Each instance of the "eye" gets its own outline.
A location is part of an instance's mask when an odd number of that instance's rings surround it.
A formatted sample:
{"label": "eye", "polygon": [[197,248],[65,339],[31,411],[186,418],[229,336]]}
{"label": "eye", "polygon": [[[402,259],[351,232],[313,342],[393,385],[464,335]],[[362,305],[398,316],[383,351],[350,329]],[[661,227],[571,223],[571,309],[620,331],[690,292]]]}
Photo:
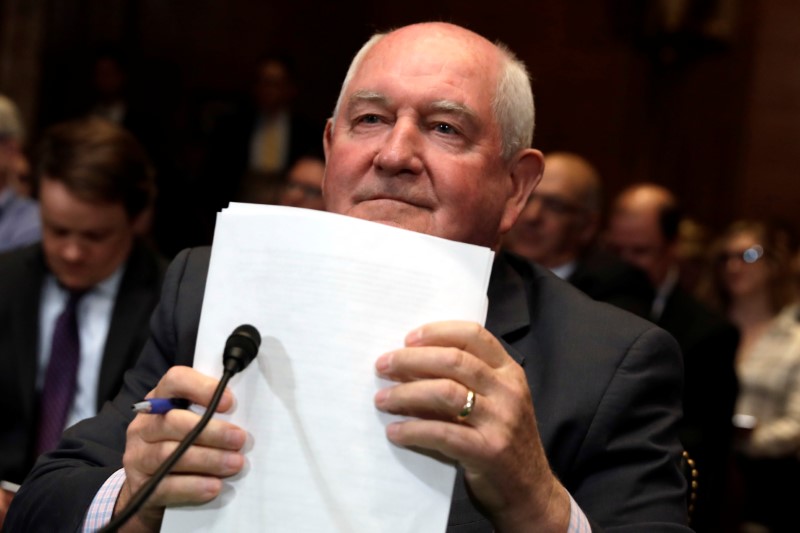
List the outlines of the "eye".
{"label": "eye", "polygon": [[459,133],[452,125],[445,123],[436,123],[434,126],[434,130],[440,133],[448,135],[453,135]]}
{"label": "eye", "polygon": [[364,124],[378,124],[380,121],[380,116],[373,114],[368,114],[358,117],[357,122]]}

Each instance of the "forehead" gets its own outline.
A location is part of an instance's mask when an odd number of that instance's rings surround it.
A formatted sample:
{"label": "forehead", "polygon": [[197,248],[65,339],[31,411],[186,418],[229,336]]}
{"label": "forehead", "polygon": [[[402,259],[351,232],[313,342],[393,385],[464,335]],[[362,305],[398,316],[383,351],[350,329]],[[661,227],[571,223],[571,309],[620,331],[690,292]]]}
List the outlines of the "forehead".
{"label": "forehead", "polygon": [[301,159],[290,169],[289,176],[290,180],[308,181],[315,182],[321,182],[323,178],[325,169],[324,163],[315,160],[305,159]]}
{"label": "forehead", "polygon": [[106,202],[91,202],[81,198],[74,194],[63,184],[55,180],[45,178],[40,181],[40,206],[43,217],[46,221],[85,230],[108,226],[124,222],[125,224],[129,223],[125,209],[122,203]]}
{"label": "forehead", "polygon": [[662,240],[657,213],[648,210],[618,211],[612,219],[611,230],[612,228],[612,235],[618,242],[643,243],[659,244]]}
{"label": "forehead", "polygon": [[494,97],[499,66],[498,51],[492,44],[481,37],[464,31],[443,30],[424,27],[420,28],[405,28],[384,37],[367,53],[346,90],[348,98],[358,92],[370,91],[385,96],[389,104],[396,104],[400,98],[405,99],[413,97],[430,100],[446,100],[465,105],[481,114],[490,111],[491,102]]}
{"label": "forehead", "polygon": [[746,231],[741,231],[731,236],[728,240],[726,244],[728,248],[746,248],[753,245],[757,243],[757,239],[754,232]]}
{"label": "forehead", "polygon": [[544,172],[540,183],[537,187],[537,192],[551,194],[565,197],[575,200],[580,199],[586,192],[587,186],[580,176],[570,169],[568,165],[562,163],[558,160],[546,161]]}

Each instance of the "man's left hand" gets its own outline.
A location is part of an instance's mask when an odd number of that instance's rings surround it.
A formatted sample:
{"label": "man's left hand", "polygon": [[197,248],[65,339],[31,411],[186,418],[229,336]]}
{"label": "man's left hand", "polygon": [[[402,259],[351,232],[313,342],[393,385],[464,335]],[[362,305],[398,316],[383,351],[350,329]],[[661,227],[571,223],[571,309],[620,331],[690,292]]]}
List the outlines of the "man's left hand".
{"label": "man's left hand", "polygon": [[[471,492],[490,513],[497,531],[566,531],[569,522],[570,502],[567,493],[552,473],[541,443],[529,388],[522,368],[507,353],[499,341],[487,330],[476,323],[449,321],[427,324],[409,333],[405,340],[405,347],[382,355],[375,364],[380,376],[399,383],[379,391],[375,398],[376,408],[386,412],[416,417],[407,421],[392,423],[387,428],[388,438],[397,445],[435,450],[461,463]],[[470,391],[474,392],[474,405],[468,416],[460,417]]]}

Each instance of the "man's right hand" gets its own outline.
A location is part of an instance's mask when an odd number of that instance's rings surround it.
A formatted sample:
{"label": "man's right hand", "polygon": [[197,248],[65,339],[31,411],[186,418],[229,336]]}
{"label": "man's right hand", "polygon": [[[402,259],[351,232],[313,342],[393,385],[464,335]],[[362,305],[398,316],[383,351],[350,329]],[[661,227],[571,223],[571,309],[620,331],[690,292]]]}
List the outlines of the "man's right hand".
{"label": "man's right hand", "polygon": [[0,489],[0,530],[4,522],[5,517],[15,493],[4,489]]}
{"label": "man's right hand", "polygon": [[[244,456],[239,452],[245,443],[246,431],[228,422],[212,419],[196,441],[179,460],[171,472],[159,485],[137,514],[130,519],[121,531],[159,531],[165,506],[205,503],[216,497],[222,489],[222,478],[237,474],[244,466]],[[128,426],[123,462],[126,478],[115,506],[115,514],[122,510],[140,487],[145,484],[200,419],[200,415],[186,409],[174,409],[163,415],[140,414]],[[208,407],[219,380],[206,376],[189,367],[176,366],[169,370],[147,397],[185,398],[198,405]],[[234,396],[227,389],[221,399],[217,412],[226,412],[234,406]]]}

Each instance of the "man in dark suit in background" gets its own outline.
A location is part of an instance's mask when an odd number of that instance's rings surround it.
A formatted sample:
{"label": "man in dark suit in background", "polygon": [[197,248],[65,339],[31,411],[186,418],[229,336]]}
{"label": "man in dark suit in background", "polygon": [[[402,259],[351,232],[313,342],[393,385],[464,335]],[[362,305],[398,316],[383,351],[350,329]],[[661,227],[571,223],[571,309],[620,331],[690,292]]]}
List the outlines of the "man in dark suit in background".
{"label": "man in dark suit in background", "polygon": [[[541,533],[588,530],[590,521],[619,531],[686,532],[685,482],[678,468],[680,448],[675,427],[680,414],[681,366],[676,344],[664,331],[630,314],[592,301],[547,271],[502,253],[492,270],[486,328],[474,323],[447,321],[421,325],[393,352],[376,356],[375,371],[394,385],[375,391],[375,409],[409,417],[386,427],[387,439],[395,445],[446,455],[460,465],[447,526],[451,532],[536,531]],[[327,163],[323,191],[328,211],[476,245],[497,248],[501,237],[513,224],[541,175],[542,153],[530,148],[534,121],[533,97],[525,67],[507,49],[463,28],[442,22],[407,26],[372,38],[355,56],[324,138]],[[208,248],[181,253],[168,271],[163,297],[153,317],[153,334],[135,369],[127,375],[122,393],[100,415],[73,428],[59,450],[47,456],[29,476],[13,504],[8,520],[17,530],[77,529],[83,520],[95,526],[107,522],[152,475],[160,459],[199,419],[192,410],[176,409],[163,416],[132,416],[129,404],[149,392],[156,397],[182,397],[207,407],[217,380],[182,365],[191,364],[210,253]],[[223,479],[242,471],[246,429],[213,418],[194,445],[128,525],[133,530],[158,530],[166,506],[198,504],[216,498],[223,486]],[[223,393],[220,410],[231,409],[233,396]]]}
{"label": "man in dark suit in background", "polygon": [[559,277],[568,281],[594,299],[610,303],[644,317],[648,316],[653,290],[645,274],[637,268],[622,261],[612,254],[598,247],[596,239],[601,222],[602,208],[602,186],[599,173],[584,157],[568,152],[552,152],[545,157],[545,169],[540,183],[515,224],[504,239],[504,247],[547,268]]}
{"label": "man in dark suit in background", "polygon": [[[152,172],[143,150],[130,134],[102,119],[85,119],[53,126],[44,137],[36,167],[43,231],[42,242],[0,255],[0,400],[7,408],[0,411],[0,480],[20,484],[39,454],[54,448],[62,428],[97,413],[101,405],[117,393],[125,371],[133,365],[147,338],[149,316],[158,299],[166,263],[135,237],[144,226],[155,194]],[[64,339],[57,324],[72,295],[76,295],[74,314],[78,349],[64,356]],[[53,407],[46,398],[65,385],[67,393],[60,405]],[[56,366],[67,358],[73,359],[64,366]]]}
{"label": "man in dark suit in background", "polygon": [[638,184],[623,191],[616,200],[609,224],[608,243],[625,260],[645,271],[656,290],[656,296],[651,305],[650,319],[676,337],[683,353],[685,373],[684,418],[681,427],[681,440],[698,467],[699,473],[696,509],[692,521],[693,527],[700,532],[721,531],[721,507],[726,481],[726,474],[733,435],[732,417],[738,388],[734,362],[739,337],[737,329],[721,316],[709,309],[680,287],[679,280],[677,242],[681,211],[677,200],[669,190],[655,184]]}
{"label": "man in dark suit in background", "polygon": [[318,125],[292,107],[297,93],[293,60],[287,55],[271,54],[261,57],[256,68],[250,102],[228,116],[222,117],[210,137],[206,164],[201,177],[201,186],[208,215],[212,216],[230,201],[253,201],[256,193],[260,202],[275,203],[283,180],[290,166],[303,155],[322,153],[321,140],[322,124]]}

